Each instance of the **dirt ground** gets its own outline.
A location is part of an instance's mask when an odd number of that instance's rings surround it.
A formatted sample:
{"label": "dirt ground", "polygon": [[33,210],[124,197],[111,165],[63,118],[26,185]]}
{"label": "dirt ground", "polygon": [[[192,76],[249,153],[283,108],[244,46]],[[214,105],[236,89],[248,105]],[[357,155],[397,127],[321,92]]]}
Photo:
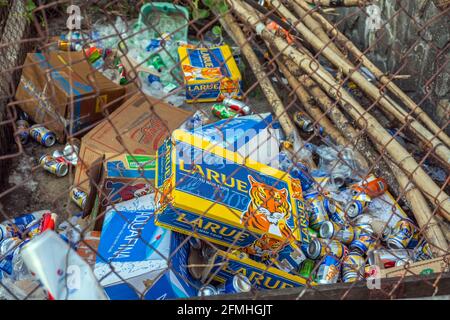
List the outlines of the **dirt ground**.
{"label": "dirt ground", "polygon": [[69,191],[74,168],[70,168],[71,173],[64,177],[60,178],[42,169],[38,164],[39,157],[44,154],[50,154],[57,149],[63,149],[64,145],[56,144],[50,148],[46,148],[31,140],[24,148],[23,154],[21,154],[14,159],[8,181],[10,193],[3,198],[0,204],[4,214],[9,217],[12,217],[39,210],[47,209],[58,214],[60,218],[64,219],[81,210],[69,200]]}

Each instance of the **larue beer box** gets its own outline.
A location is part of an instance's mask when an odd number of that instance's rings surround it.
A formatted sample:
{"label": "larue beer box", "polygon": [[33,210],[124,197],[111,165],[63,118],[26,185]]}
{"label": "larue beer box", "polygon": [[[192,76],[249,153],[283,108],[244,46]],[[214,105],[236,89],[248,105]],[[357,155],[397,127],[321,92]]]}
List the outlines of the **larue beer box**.
{"label": "larue beer box", "polygon": [[244,253],[236,251],[228,253],[223,251],[218,251],[211,263],[218,266],[214,267],[211,273],[215,275],[214,280],[222,283],[226,281],[230,278],[239,273],[245,275],[256,288],[263,289],[280,289],[294,287],[299,287],[307,285],[317,285],[316,283],[300,276],[294,275],[274,267],[269,266],[251,259]]}
{"label": "larue beer box", "polygon": [[208,48],[190,48],[186,46],[179,46],[178,51],[179,57],[186,87],[186,102],[203,102],[222,101],[225,97],[232,98],[241,98],[242,94],[241,89],[241,75],[230,49],[228,45]]}
{"label": "larue beer box", "polygon": [[39,53],[28,53],[25,62],[15,99],[19,102],[20,107],[36,122],[44,124],[48,129],[54,132],[60,142],[64,142],[66,130],[71,136],[80,133],[87,127],[103,119],[105,112],[113,112],[122,102],[125,89],[119,85],[115,84],[93,68],[87,60],[82,52],[72,52],[52,51],[47,54]]}
{"label": "larue beer box", "polygon": [[158,150],[156,185],[157,216],[155,224],[186,234],[195,234],[205,240],[210,241],[226,246],[240,248],[264,244],[268,247],[275,246],[282,240],[298,240],[305,244],[309,242],[308,229],[308,218],[305,210],[300,181],[293,179],[286,173],[274,168],[243,158],[236,153],[182,130],[176,130],[168,140]]}
{"label": "larue beer box", "polygon": [[278,167],[279,145],[281,141],[277,138],[281,136],[279,123],[274,120],[271,113],[263,113],[239,117],[231,120],[227,119],[222,120],[195,128],[190,131],[193,134],[229,150],[236,152],[243,157],[247,157],[258,162],[269,165],[273,167]]}
{"label": "larue beer box", "polygon": [[187,267],[190,248],[188,242],[182,245],[185,236],[154,225],[154,195],[148,195],[117,204],[114,209],[108,208],[101,235],[94,272],[108,296],[112,300],[151,299],[166,299],[185,298],[197,295],[198,289],[201,285],[189,274]]}

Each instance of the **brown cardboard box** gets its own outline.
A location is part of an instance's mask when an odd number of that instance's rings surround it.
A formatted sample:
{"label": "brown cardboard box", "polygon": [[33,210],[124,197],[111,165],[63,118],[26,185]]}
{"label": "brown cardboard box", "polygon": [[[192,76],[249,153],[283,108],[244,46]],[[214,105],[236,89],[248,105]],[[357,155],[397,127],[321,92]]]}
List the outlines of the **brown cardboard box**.
{"label": "brown cardboard box", "polygon": [[[114,153],[105,153],[102,163],[101,175],[95,183],[98,187],[99,191],[94,195],[99,198],[94,204],[91,211],[85,214],[91,214],[91,218],[96,221],[96,225],[95,230],[101,230],[104,216],[99,216],[110,205],[125,201],[154,192],[154,182],[156,170],[156,155],[138,155],[124,154],[118,155]],[[87,208],[88,212],[92,208]]]}
{"label": "brown cardboard box", "polygon": [[81,130],[103,119],[105,113],[112,113],[122,102],[125,88],[114,83],[92,68],[82,52],[73,52],[53,51],[48,54],[38,53],[29,53],[25,61],[19,86],[15,97],[22,109],[36,122],[45,126],[57,135],[58,141],[63,142],[67,134],[73,135],[81,134]]}
{"label": "brown cardboard box", "polygon": [[157,149],[168,136],[192,115],[192,112],[185,111],[181,109],[173,107],[159,100],[152,98],[141,93],[139,93],[128,100],[108,117],[109,121],[105,120],[83,137],[79,155],[80,159],[76,169],[74,184],[89,193],[90,189],[87,169],[93,165],[95,161],[101,161],[104,154],[108,153],[123,154],[121,153],[155,155]]}
{"label": "brown cardboard box", "polygon": [[156,171],[156,156],[152,155],[124,154],[118,155],[111,153],[105,153],[105,158],[103,162],[103,167],[101,179],[102,195],[105,199],[103,206],[108,206],[112,204],[124,201],[150,193],[154,191],[154,183]]}
{"label": "brown cardboard box", "polygon": [[416,262],[411,264],[407,266],[401,266],[385,269],[381,269],[380,272],[381,278],[388,277],[386,278],[394,277],[398,277],[420,275],[425,275],[435,273],[440,273],[449,271],[450,255],[446,255],[438,258]]}

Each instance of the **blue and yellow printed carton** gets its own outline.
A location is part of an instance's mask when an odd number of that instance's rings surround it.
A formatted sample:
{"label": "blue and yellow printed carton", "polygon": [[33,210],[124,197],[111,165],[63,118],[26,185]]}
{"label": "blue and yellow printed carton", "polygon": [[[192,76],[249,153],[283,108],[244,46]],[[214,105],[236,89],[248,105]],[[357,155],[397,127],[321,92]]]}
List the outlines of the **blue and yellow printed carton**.
{"label": "blue and yellow printed carton", "polygon": [[207,48],[190,48],[186,46],[179,46],[178,51],[180,61],[186,87],[186,102],[206,102],[221,101],[225,98],[242,98],[241,87],[241,75],[230,49],[228,45],[223,46]]}
{"label": "blue and yellow printed carton", "polygon": [[155,208],[153,195],[147,195],[117,204],[113,207],[109,207],[107,211],[98,248],[94,273],[104,288],[106,293],[111,300],[127,300],[144,299],[155,300],[195,297],[201,284],[191,276],[187,268],[190,247],[188,243],[183,242],[185,236],[154,225],[154,212]]}
{"label": "blue and yellow printed carton", "polygon": [[249,258],[246,254],[237,251],[231,252],[218,251],[213,261],[214,265],[218,265],[210,273],[215,275],[214,280],[222,283],[232,277],[236,274],[240,273],[246,276],[255,287],[261,289],[278,289],[294,287],[299,287],[309,285],[314,286],[316,283],[300,276],[290,274],[280,269],[257,262]]}
{"label": "blue and yellow printed carton", "polygon": [[172,135],[160,148],[157,155],[156,197],[157,211],[156,224],[184,234],[194,234],[202,239],[229,247],[240,248],[260,246],[264,250],[274,250],[284,243],[295,240],[305,243],[309,243],[308,228],[308,218],[305,210],[300,181],[289,177],[287,173],[260,163],[243,158],[238,154],[183,130],[175,130]]}
{"label": "blue and yellow printed carton", "polygon": [[236,152],[243,157],[248,157],[258,162],[269,165],[273,167],[278,167],[279,147],[281,140],[278,139],[280,129],[278,123],[273,118],[272,113],[262,113],[234,118],[231,122],[228,118],[209,124],[200,126],[189,131],[193,134],[199,136],[232,151]]}

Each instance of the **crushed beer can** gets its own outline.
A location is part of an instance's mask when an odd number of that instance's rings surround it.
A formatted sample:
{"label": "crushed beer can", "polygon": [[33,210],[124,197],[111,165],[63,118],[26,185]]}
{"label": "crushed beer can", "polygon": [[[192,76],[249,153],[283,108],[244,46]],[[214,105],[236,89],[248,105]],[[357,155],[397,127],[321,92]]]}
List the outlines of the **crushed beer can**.
{"label": "crushed beer can", "polygon": [[419,261],[433,259],[433,254],[431,250],[430,246],[426,240],[422,240],[419,244],[414,250],[414,261]]}
{"label": "crushed beer can", "polygon": [[35,125],[30,128],[30,136],[36,141],[44,146],[49,147],[53,146],[56,142],[56,136],[54,133],[43,126],[39,125]]}
{"label": "crushed beer can", "polygon": [[361,253],[355,251],[351,251],[347,256],[343,258],[342,263],[342,282],[347,283],[354,282],[360,280],[364,277],[365,260]]}
{"label": "crushed beer can", "polygon": [[76,205],[82,209],[84,209],[86,204],[88,194],[82,190],[78,188],[72,188],[70,191],[70,197],[71,199]]}
{"label": "crushed beer can", "polygon": [[30,126],[27,120],[19,120],[16,122],[17,130],[17,134],[19,137],[21,144],[24,145],[27,143],[28,143],[30,135]]}
{"label": "crushed beer can", "polygon": [[296,112],[294,115],[293,121],[305,132],[310,133],[314,131],[313,121],[302,112]]}
{"label": "crushed beer can", "polygon": [[299,269],[298,272],[300,276],[305,278],[314,280],[313,276],[314,276],[313,272],[314,270],[315,264],[314,260],[310,259],[305,259],[307,260],[304,260]]}
{"label": "crushed beer can", "polygon": [[4,257],[0,261],[0,270],[4,272],[13,279],[18,279],[24,276],[27,276],[28,272],[24,266],[20,254],[21,249],[28,241],[24,241],[17,237],[5,239],[0,242],[0,256]]}
{"label": "crushed beer can", "polygon": [[307,204],[309,208],[309,227],[315,230],[319,230],[324,223],[328,221],[328,216],[324,206],[323,201],[321,201],[321,196],[316,193],[305,195],[305,199]]}
{"label": "crushed beer can", "polygon": [[80,141],[77,139],[71,139],[71,141],[67,143],[62,152],[63,155],[65,159],[75,166],[77,164],[79,155],[80,145]]}
{"label": "crushed beer can", "polygon": [[53,157],[49,155],[42,155],[39,160],[40,165],[47,171],[59,177],[62,177],[68,174],[68,165],[64,162],[60,162],[58,161]]}
{"label": "crushed beer can", "polygon": [[199,289],[198,294],[199,297],[204,297],[218,295],[220,294],[218,290],[215,286],[211,285],[204,285]]}
{"label": "crushed beer can", "polygon": [[369,264],[372,265],[376,265],[381,268],[384,269],[390,268],[401,265],[404,265],[413,261],[414,254],[412,250],[408,249],[377,249],[375,250],[369,251],[367,255]]}
{"label": "crushed beer can", "polygon": [[341,268],[341,264],[340,260],[336,257],[332,255],[326,255],[320,264],[318,268],[316,279],[319,284],[331,284],[336,283],[339,279],[340,272]]}
{"label": "crushed beer can", "polygon": [[230,294],[241,293],[250,292],[252,286],[250,281],[247,277],[242,274],[238,273],[232,277],[228,278],[224,284],[222,286],[218,288],[219,293],[222,294]]}
{"label": "crushed beer can", "polygon": [[68,165],[72,165],[72,163],[66,159],[63,153],[59,150],[54,150],[51,155],[57,162],[64,163]]}
{"label": "crushed beer can", "polygon": [[351,225],[341,225],[331,221],[328,221],[321,225],[319,232],[320,237],[326,239],[332,239],[337,240],[346,245],[350,245],[355,238],[355,231]]}
{"label": "crushed beer can", "polygon": [[360,252],[363,254],[367,253],[372,246],[374,245],[375,241],[373,234],[366,229],[364,229],[360,231],[359,230],[357,238],[350,243],[349,248],[351,250],[355,250]]}
{"label": "crushed beer can", "polygon": [[320,258],[330,254],[335,256],[339,259],[343,258],[344,256],[348,254],[348,248],[339,241],[335,240],[316,238],[310,242],[307,250],[307,254],[310,259],[316,260]]}
{"label": "crushed beer can", "polygon": [[331,213],[329,212],[328,214],[329,220],[333,222],[338,224],[345,225],[347,222],[345,218],[345,213],[338,207],[337,207],[335,212]]}
{"label": "crushed beer can", "polygon": [[391,233],[387,238],[387,246],[392,249],[413,248],[418,244],[418,235],[417,230],[411,220],[407,219],[403,219],[398,221],[394,227]]}
{"label": "crushed beer can", "polygon": [[226,98],[222,101],[223,105],[224,105],[228,107],[232,110],[244,116],[246,115],[250,115],[251,113],[251,107],[243,102],[235,99],[230,98]]}
{"label": "crushed beer can", "polygon": [[350,219],[354,219],[358,216],[362,214],[367,207],[371,200],[369,196],[365,194],[362,193],[357,195],[353,196],[352,200],[348,203],[344,210],[346,216]]}
{"label": "crushed beer can", "polygon": [[219,118],[220,119],[226,119],[235,117],[239,116],[239,113],[238,113],[226,106],[222,104],[214,104],[211,109],[212,114]]}

